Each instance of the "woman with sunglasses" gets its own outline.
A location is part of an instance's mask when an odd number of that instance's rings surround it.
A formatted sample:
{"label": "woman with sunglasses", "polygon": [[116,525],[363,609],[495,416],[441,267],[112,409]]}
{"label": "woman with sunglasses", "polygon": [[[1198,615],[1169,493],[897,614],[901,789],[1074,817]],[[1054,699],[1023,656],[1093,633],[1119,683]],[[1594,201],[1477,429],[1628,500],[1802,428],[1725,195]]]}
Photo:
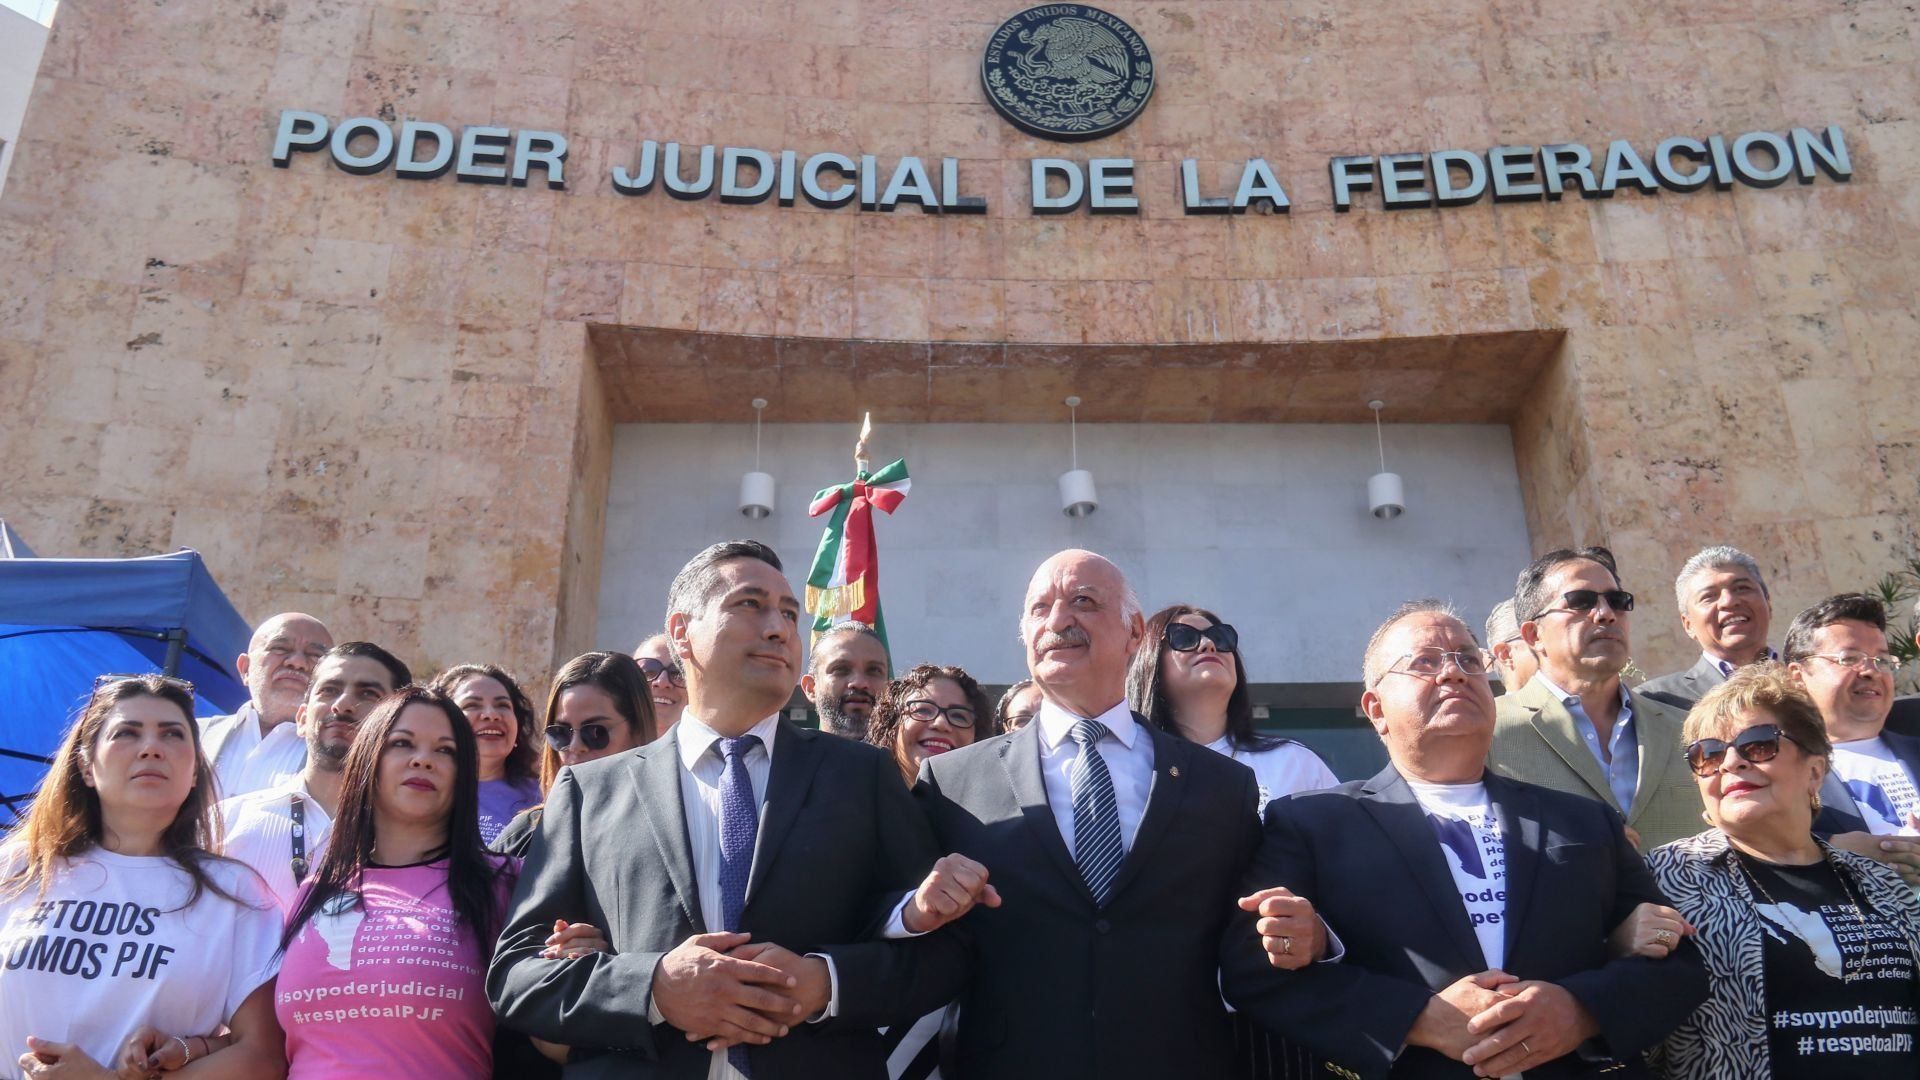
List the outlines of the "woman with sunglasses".
{"label": "woman with sunglasses", "polygon": [[[921,663],[889,683],[875,703],[866,732],[867,741],[891,754],[907,786],[914,785],[923,760],[966,746],[1000,733],[999,721],[981,687],[963,668]],[[936,1080],[940,1075],[939,1034],[958,1005],[950,1004],[924,1016],[910,1026],[890,1028],[883,1033],[888,1052],[888,1080]]]}
{"label": "woman with sunglasses", "polygon": [[387,697],[359,726],[345,764],[340,812],[325,856],[297,902],[281,939],[284,956],[275,998],[277,1015],[285,1031],[290,1080],[344,1080],[381,1075],[454,1080],[484,1080],[492,1074],[493,1019],[485,991],[485,973],[518,863],[490,853],[481,842],[477,817],[478,753],[474,734],[461,708],[441,691],[410,685]]}
{"label": "woman with sunglasses", "polygon": [[[1146,622],[1146,645],[1135,655],[1127,680],[1129,705],[1159,728],[1239,761],[1254,771],[1259,788],[1259,809],[1263,814],[1268,801],[1296,792],[1334,787],[1340,781],[1314,752],[1299,742],[1261,734],[1255,729],[1251,696],[1235,628],[1205,609],[1179,603],[1157,612]],[[1285,1040],[1274,1037],[1236,1013],[1233,1018],[1236,1055],[1242,1066],[1239,1076],[1258,1079],[1313,1075],[1312,1058]]]}
{"label": "woman with sunglasses", "polygon": [[[540,779],[541,791],[548,791],[561,768],[601,758],[651,742],[657,735],[651,692],[641,669],[632,657],[615,652],[591,652],[571,659],[556,672],[546,704]],[[522,812],[494,841],[494,851],[524,857],[538,829],[539,807]]]}
{"label": "woman with sunglasses", "polygon": [[1294,792],[1334,787],[1339,781],[1322,760],[1304,744],[1256,732],[1248,678],[1238,648],[1237,632],[1211,612],[1188,605],[1173,605],[1153,615],[1146,625],[1146,646],[1136,654],[1127,680],[1129,705],[1160,729],[1208,747],[1252,768],[1260,786],[1260,810],[1271,800]]}
{"label": "woman with sunglasses", "polygon": [[685,673],[672,653],[667,634],[661,633],[645,639],[636,650],[634,656],[649,687],[658,731],[664,735],[677,721],[687,701]]}
{"label": "woman with sunglasses", "polygon": [[194,1076],[248,1080],[285,1074],[281,1034],[274,1018],[273,980],[278,964],[279,909],[259,876],[244,865],[212,854],[214,780],[201,748],[189,684],[158,675],[104,677],[68,730],[23,823],[0,846],[0,1077],[130,1077],[191,1063]]}
{"label": "woman with sunglasses", "polygon": [[537,733],[533,708],[516,681],[504,670],[493,664],[462,664],[442,672],[432,683],[433,688],[451,696],[465,714],[474,731],[479,757],[479,824],[483,842],[491,844],[517,814],[542,802],[542,791],[537,773]]}
{"label": "woman with sunglasses", "polygon": [[1686,760],[1696,778],[1710,830],[1651,851],[1648,865],[1674,908],[1643,907],[1614,934],[1617,951],[1663,958],[1683,934],[1693,934],[1709,968],[1713,994],[1655,1053],[1655,1065],[1675,1080],[1752,1080],[1767,1077],[1866,1079],[1915,1076],[1916,1008],[1920,995],[1920,902],[1892,870],[1868,858],[1832,847],[1812,833],[1821,782],[1831,765],[1830,742],[1813,703],[1777,662],[1744,666],[1694,706],[1685,722]]}

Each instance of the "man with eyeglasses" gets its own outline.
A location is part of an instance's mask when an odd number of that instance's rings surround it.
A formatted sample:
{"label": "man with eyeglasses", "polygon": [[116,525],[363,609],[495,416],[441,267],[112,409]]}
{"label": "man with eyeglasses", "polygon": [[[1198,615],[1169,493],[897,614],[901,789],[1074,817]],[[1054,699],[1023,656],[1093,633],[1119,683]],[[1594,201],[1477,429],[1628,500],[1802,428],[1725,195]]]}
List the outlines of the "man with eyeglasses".
{"label": "man with eyeglasses", "polygon": [[1223,948],[1223,985],[1229,1002],[1267,1028],[1306,1046],[1341,1074],[1396,1078],[1525,1077],[1541,1080],[1611,1073],[1646,1077],[1638,1056],[1682,1022],[1705,997],[1709,986],[1698,954],[1685,938],[1663,959],[1611,956],[1608,937],[1640,909],[1667,903],[1611,812],[1590,799],[1501,776],[1485,765],[1496,724],[1486,656],[1460,617],[1438,600],[1402,604],[1371,636],[1364,655],[1361,707],[1385,746],[1391,763],[1371,779],[1275,799],[1266,810],[1265,840],[1249,874],[1249,887],[1283,886],[1311,902],[1346,949],[1340,961],[1274,973],[1268,961],[1286,948],[1276,928],[1248,913],[1239,917]]}
{"label": "man with eyeglasses", "polygon": [[307,752],[302,772],[284,783],[224,800],[218,807],[225,830],[223,853],[251,867],[260,874],[285,913],[291,911],[301,881],[318,866],[325,851],[343,787],[345,760],[360,722],[384,696],[412,680],[408,666],[385,650],[369,642],[346,642],[327,651],[315,667],[308,694],[295,712],[294,729],[302,736]]}
{"label": "man with eyeglasses", "polygon": [[1687,560],[1675,581],[1676,596],[1683,631],[1703,649],[1700,659],[1690,668],[1647,680],[1635,692],[1685,710],[1727,679],[1737,667],[1776,657],[1767,640],[1771,614],[1769,591],[1755,558],[1730,546],[1707,547]]}
{"label": "man with eyeglasses", "polygon": [[648,637],[636,647],[633,655],[647,681],[654,710],[656,732],[663,735],[678,721],[687,699],[685,673],[672,654],[670,641],[665,633]]}
{"label": "man with eyeglasses", "polygon": [[858,740],[864,739],[873,708],[890,679],[890,661],[886,647],[873,627],[857,622],[837,623],[816,637],[811,647],[810,670],[801,679],[802,693],[814,704],[823,731]]}
{"label": "man with eyeglasses", "polygon": [[1531,648],[1521,636],[1518,622],[1514,615],[1512,598],[1500,602],[1489,615],[1485,626],[1492,670],[1499,677],[1503,693],[1510,693],[1527,684],[1538,670],[1538,662]]}
{"label": "man with eyeglasses", "polygon": [[1885,608],[1877,598],[1852,592],[1828,597],[1797,615],[1787,631],[1784,656],[1789,674],[1806,690],[1819,711],[1832,746],[1832,765],[1819,791],[1820,809],[1813,829],[1836,846],[1885,862],[1913,884],[1920,884],[1920,739],[1886,729],[1898,662],[1887,652]]}
{"label": "man with eyeglasses", "polygon": [[1553,550],[1531,563],[1517,578],[1514,602],[1522,636],[1538,658],[1539,670],[1528,684],[1501,697],[1489,764],[1506,776],[1603,801],[1621,816],[1641,852],[1700,831],[1702,800],[1679,754],[1683,712],[1628,690],[1620,676],[1630,659],[1629,623],[1635,597],[1620,586],[1612,553],[1603,547]]}

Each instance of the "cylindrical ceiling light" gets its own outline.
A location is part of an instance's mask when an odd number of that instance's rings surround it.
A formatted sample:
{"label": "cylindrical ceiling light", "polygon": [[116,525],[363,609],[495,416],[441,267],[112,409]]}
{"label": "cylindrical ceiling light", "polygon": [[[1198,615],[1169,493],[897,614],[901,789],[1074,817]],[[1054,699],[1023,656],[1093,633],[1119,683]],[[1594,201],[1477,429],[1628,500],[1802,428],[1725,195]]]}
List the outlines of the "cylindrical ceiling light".
{"label": "cylindrical ceiling light", "polygon": [[754,398],[751,404],[756,413],[755,422],[755,461],[754,470],[743,475],[740,487],[740,513],[751,519],[767,518],[773,511],[775,503],[775,478],[760,469],[761,451],[761,415],[768,403],[765,398]]}
{"label": "cylindrical ceiling light", "polygon": [[1404,512],[1405,505],[1403,481],[1398,474],[1387,471],[1384,456],[1384,443],[1381,428],[1380,412],[1384,407],[1384,401],[1376,399],[1367,404],[1374,412],[1376,424],[1376,438],[1381,471],[1370,478],[1367,485],[1371,514],[1377,518],[1385,520],[1396,518]]}
{"label": "cylindrical ceiling light", "polygon": [[1077,460],[1077,408],[1081,403],[1079,396],[1069,396],[1063,400],[1070,410],[1070,470],[1060,476],[1058,481],[1063,513],[1072,518],[1084,518],[1097,511],[1098,501],[1094,481],[1090,471],[1079,468]]}

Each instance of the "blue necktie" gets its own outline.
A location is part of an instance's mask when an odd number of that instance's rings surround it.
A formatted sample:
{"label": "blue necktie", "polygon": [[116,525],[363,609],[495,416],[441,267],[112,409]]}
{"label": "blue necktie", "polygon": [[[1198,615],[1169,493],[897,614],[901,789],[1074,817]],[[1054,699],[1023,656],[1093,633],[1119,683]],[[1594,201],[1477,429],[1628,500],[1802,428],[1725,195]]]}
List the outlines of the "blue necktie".
{"label": "blue necktie", "polygon": [[1454,853],[1464,871],[1476,878],[1485,880],[1486,873],[1472,826],[1467,822],[1457,819],[1429,813],[1429,817],[1443,846]]}
{"label": "blue necktie", "polygon": [[[754,791],[746,763],[747,753],[761,742],[756,735],[718,740],[725,767],[719,783],[721,856],[719,874],[724,931],[738,931],[744,907],[757,834],[757,814]],[[738,1045],[727,1048],[728,1064],[744,1077],[751,1077],[747,1046]]]}
{"label": "blue necktie", "polygon": [[1111,776],[1096,743],[1110,732],[1103,724],[1093,720],[1081,720],[1072,728],[1071,736],[1082,750],[1070,780],[1075,834],[1075,860],[1097,905],[1104,906],[1108,901],[1114,881],[1125,854]]}

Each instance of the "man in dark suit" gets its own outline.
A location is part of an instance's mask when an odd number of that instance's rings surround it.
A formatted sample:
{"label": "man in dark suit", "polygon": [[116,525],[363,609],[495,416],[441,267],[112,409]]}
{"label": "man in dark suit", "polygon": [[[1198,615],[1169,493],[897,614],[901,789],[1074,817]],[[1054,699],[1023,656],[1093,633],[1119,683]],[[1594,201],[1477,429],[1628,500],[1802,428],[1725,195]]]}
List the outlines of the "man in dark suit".
{"label": "man in dark suit", "polygon": [[1699,551],[1684,564],[1676,580],[1676,597],[1683,631],[1703,649],[1699,660],[1688,669],[1646,680],[1634,692],[1685,711],[1721,683],[1739,666],[1776,657],[1767,640],[1771,613],[1769,592],[1756,560],[1743,551],[1722,544]]}
{"label": "man in dark suit", "polygon": [[[1066,551],[1050,558],[1034,573],[1020,624],[1029,670],[1043,697],[1037,716],[1021,730],[928,759],[915,790],[942,847],[989,866],[1002,905],[976,908],[966,921],[976,960],[958,1015],[958,1080],[1215,1077],[1228,1075],[1233,1047],[1217,981],[1218,947],[1258,834],[1258,787],[1251,770],[1211,750],[1152,729],[1126,706],[1124,674],[1145,633],[1140,608],[1119,569],[1092,552]],[[1298,929],[1300,963],[1320,952],[1311,925]]]}
{"label": "man in dark suit", "polygon": [[[801,667],[799,607],[771,548],[737,540],[703,550],[676,577],[669,598],[668,632],[687,679],[687,704],[671,735],[629,752],[563,771],[553,787],[488,975],[489,998],[506,1026],[572,1048],[566,1076],[728,1080],[886,1076],[878,1026],[910,1022],[952,999],[964,978],[965,941],[939,928],[983,897],[996,903],[982,868],[962,858],[935,861],[931,838],[889,756],[873,747],[794,727],[781,715]],[[544,942],[560,918],[603,927],[610,951],[575,959],[543,959]]]}
{"label": "man in dark suit", "polygon": [[1814,701],[1832,744],[1832,764],[1823,782],[1815,831],[1834,845],[1885,862],[1913,884],[1920,884],[1920,816],[1920,739],[1887,728],[1893,704],[1893,671],[1887,649],[1885,608],[1876,597],[1855,593],[1834,595],[1797,614],[1789,628],[1784,645],[1788,671]]}
{"label": "man in dark suit", "polygon": [[1365,652],[1363,709],[1386,744],[1391,764],[1372,779],[1270,802],[1263,845],[1248,879],[1249,889],[1282,886],[1312,903],[1346,951],[1340,961],[1275,972],[1268,966],[1278,929],[1251,913],[1240,915],[1223,945],[1222,969],[1228,1001],[1263,1025],[1308,1047],[1345,1075],[1452,1078],[1514,1075],[1544,1080],[1618,1070],[1621,1076],[1646,1076],[1637,1056],[1681,1022],[1707,996],[1707,977],[1691,942],[1678,939],[1665,959],[1612,958],[1608,937],[1640,909],[1665,903],[1614,811],[1595,800],[1503,777],[1484,766],[1496,721],[1485,656],[1462,621],[1438,601],[1404,604],[1374,634]]}

